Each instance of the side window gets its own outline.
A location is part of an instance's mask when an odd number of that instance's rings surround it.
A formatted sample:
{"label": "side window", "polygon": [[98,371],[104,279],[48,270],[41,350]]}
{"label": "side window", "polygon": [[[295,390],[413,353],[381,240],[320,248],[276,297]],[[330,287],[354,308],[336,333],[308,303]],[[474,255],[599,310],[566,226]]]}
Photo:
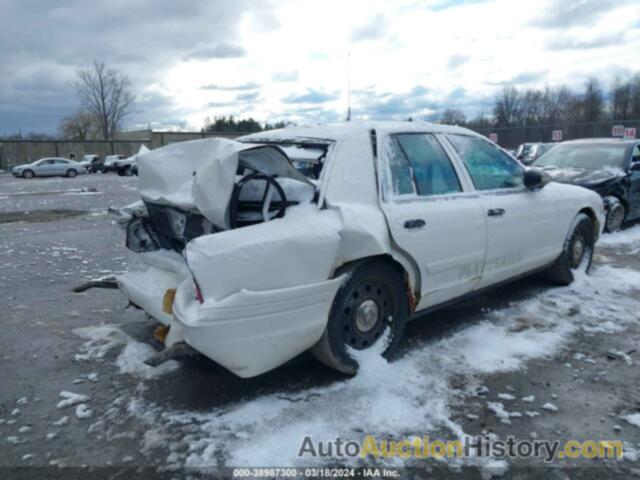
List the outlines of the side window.
{"label": "side window", "polygon": [[58,164],[67,164],[68,162],[64,160],[56,160],[55,163]]}
{"label": "side window", "polygon": [[487,190],[517,188],[523,186],[523,168],[506,154],[489,142],[476,137],[461,135],[448,135],[449,140],[462,159],[477,190]]}
{"label": "side window", "polygon": [[448,194],[462,191],[457,175],[449,158],[435,137],[430,134],[412,134],[396,134],[391,138],[390,166],[394,192],[398,195],[413,193],[422,196],[428,196]]}

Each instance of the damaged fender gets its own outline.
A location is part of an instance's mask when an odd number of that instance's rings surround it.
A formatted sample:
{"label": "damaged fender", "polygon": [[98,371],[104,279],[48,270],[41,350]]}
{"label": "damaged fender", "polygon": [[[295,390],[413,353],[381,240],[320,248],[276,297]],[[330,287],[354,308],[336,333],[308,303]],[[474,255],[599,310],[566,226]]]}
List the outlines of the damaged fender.
{"label": "damaged fender", "polygon": [[309,348],[317,342],[325,329],[332,302],[344,277],[331,279],[340,244],[341,219],[337,211],[319,209],[314,205],[307,204],[291,208],[286,217],[244,228],[199,237],[188,244],[186,251],[187,263],[204,299],[202,305],[196,300],[195,285],[189,280],[183,282],[177,290],[173,308],[174,315],[167,341],[168,346],[183,341],[240,377],[251,377],[271,370]]}

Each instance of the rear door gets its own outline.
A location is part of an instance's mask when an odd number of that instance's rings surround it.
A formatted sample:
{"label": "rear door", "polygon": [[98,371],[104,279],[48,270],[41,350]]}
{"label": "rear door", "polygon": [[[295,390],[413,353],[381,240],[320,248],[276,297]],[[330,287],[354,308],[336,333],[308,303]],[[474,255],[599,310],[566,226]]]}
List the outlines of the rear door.
{"label": "rear door", "polygon": [[471,291],[480,282],[487,245],[486,221],[482,207],[477,197],[461,174],[461,166],[454,163],[446,152],[437,136],[429,133],[392,134],[383,139],[383,164],[386,171],[382,206],[394,241],[399,249],[404,250],[419,266],[421,278],[421,298],[418,310],[444,302]]}
{"label": "rear door", "polygon": [[447,138],[460,160],[464,165],[479,197],[487,221],[488,243],[482,281],[479,288],[503,281],[542,266],[554,260],[558,255],[566,232],[559,229],[554,221],[555,201],[551,190],[543,188],[533,191],[524,187],[524,168],[495,145],[479,136],[456,134],[448,134]]}
{"label": "rear door", "polygon": [[53,173],[55,175],[65,175],[70,166],[69,162],[63,159],[56,159],[54,164]]}
{"label": "rear door", "polygon": [[53,175],[54,167],[54,159],[44,159],[35,165],[35,169],[36,175],[41,176],[48,176]]}

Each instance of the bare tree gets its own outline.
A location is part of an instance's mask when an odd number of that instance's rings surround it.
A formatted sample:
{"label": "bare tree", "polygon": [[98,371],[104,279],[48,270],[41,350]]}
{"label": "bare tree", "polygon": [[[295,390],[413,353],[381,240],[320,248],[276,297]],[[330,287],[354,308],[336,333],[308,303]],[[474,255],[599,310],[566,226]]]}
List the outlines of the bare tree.
{"label": "bare tree", "polygon": [[618,78],[616,78],[611,85],[611,108],[613,120],[625,120],[631,116],[631,86],[629,82],[623,82]]}
{"label": "bare tree", "polygon": [[102,138],[111,139],[124,118],[130,113],[134,98],[130,90],[130,79],[119,70],[109,68],[102,62],[95,61],[91,68],[77,70],[78,79],[74,85],[86,110],[94,115],[99,122]]}
{"label": "bare tree", "polygon": [[520,117],[520,95],[518,91],[515,87],[504,87],[503,89],[496,99],[494,106],[494,118],[495,116],[497,126],[511,126],[516,124]]}
{"label": "bare tree", "polygon": [[464,125],[466,122],[466,117],[463,111],[458,109],[454,109],[448,108],[443,111],[440,115],[439,119],[439,123],[443,124],[452,125]]}
{"label": "bare tree", "polygon": [[581,120],[589,122],[597,122],[602,118],[604,111],[604,95],[598,79],[594,77],[590,77],[585,83],[585,89],[582,101],[582,105]]}
{"label": "bare tree", "polygon": [[62,137],[81,140],[89,140],[98,138],[101,134],[101,128],[96,116],[92,113],[84,111],[80,111],[70,116],[65,118],[60,122],[59,129]]}

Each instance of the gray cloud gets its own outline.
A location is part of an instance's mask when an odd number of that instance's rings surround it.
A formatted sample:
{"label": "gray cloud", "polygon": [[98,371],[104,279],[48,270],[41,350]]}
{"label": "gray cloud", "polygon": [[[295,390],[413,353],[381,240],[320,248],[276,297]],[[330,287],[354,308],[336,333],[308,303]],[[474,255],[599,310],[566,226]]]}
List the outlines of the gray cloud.
{"label": "gray cloud", "polygon": [[[3,71],[0,77],[0,134],[38,130],[55,134],[59,121],[79,106],[75,93],[68,85],[74,78],[76,69],[88,67],[95,58],[121,70],[131,77],[134,93],[144,92],[147,86],[156,83],[178,61],[194,51],[194,46],[203,45],[211,46],[210,54],[225,57],[239,53],[237,26],[245,15],[265,14],[259,21],[275,26],[267,17],[272,3],[266,0],[229,2],[225,0],[209,0],[205,2],[187,2],[178,6],[171,0],[96,0],[88,3],[81,0],[67,0],[63,5],[53,6],[47,2],[5,0],[1,2],[7,17],[0,31],[0,57]],[[145,122],[154,112],[160,117],[176,118],[172,111],[153,111],[153,105],[145,105],[146,113],[139,108],[126,123]]]}
{"label": "gray cloud", "polygon": [[571,36],[559,36],[546,43],[546,48],[550,50],[580,50],[601,48],[613,45],[620,45],[624,40],[624,36],[618,33],[614,34],[604,35],[583,39]]}
{"label": "gray cloud", "polygon": [[236,101],[241,102],[250,102],[254,103],[258,101],[260,96],[260,92],[256,91],[254,92],[242,93],[235,96]]}
{"label": "gray cloud", "polygon": [[471,55],[459,54],[455,54],[450,57],[448,61],[448,68],[453,70],[466,63],[471,59]]}
{"label": "gray cloud", "polygon": [[293,70],[291,71],[275,72],[271,77],[272,80],[276,82],[295,82],[299,80],[299,74],[297,70]]}
{"label": "gray cloud", "polygon": [[201,46],[195,49],[188,54],[184,59],[194,59],[199,60],[214,59],[240,58],[246,56],[247,52],[243,47],[236,45],[225,43],[220,43],[214,46]]}
{"label": "gray cloud", "polygon": [[514,86],[542,82],[546,78],[548,71],[546,70],[540,70],[538,71],[523,72],[514,76],[509,79],[496,81],[487,81],[486,84],[494,86]]}
{"label": "gray cloud", "polygon": [[629,4],[637,0],[581,0],[575,1],[557,0],[541,12],[537,19],[530,23],[534,26],[546,29],[566,29],[577,26],[587,26],[595,24],[601,15],[611,11],[625,4]]}
{"label": "gray cloud", "polygon": [[293,94],[286,97],[282,99],[282,102],[290,104],[298,103],[302,103],[319,104],[334,100],[338,98],[338,93],[330,93],[309,89],[306,93],[302,94]]}
{"label": "gray cloud", "polygon": [[246,82],[246,83],[231,85],[226,85],[212,84],[204,85],[200,88],[205,90],[222,91],[240,91],[253,90],[261,88],[261,84],[254,82]]}
{"label": "gray cloud", "polygon": [[364,24],[353,29],[351,36],[352,41],[360,41],[377,39],[383,37],[386,31],[387,23],[385,16],[381,14],[372,17]]}

